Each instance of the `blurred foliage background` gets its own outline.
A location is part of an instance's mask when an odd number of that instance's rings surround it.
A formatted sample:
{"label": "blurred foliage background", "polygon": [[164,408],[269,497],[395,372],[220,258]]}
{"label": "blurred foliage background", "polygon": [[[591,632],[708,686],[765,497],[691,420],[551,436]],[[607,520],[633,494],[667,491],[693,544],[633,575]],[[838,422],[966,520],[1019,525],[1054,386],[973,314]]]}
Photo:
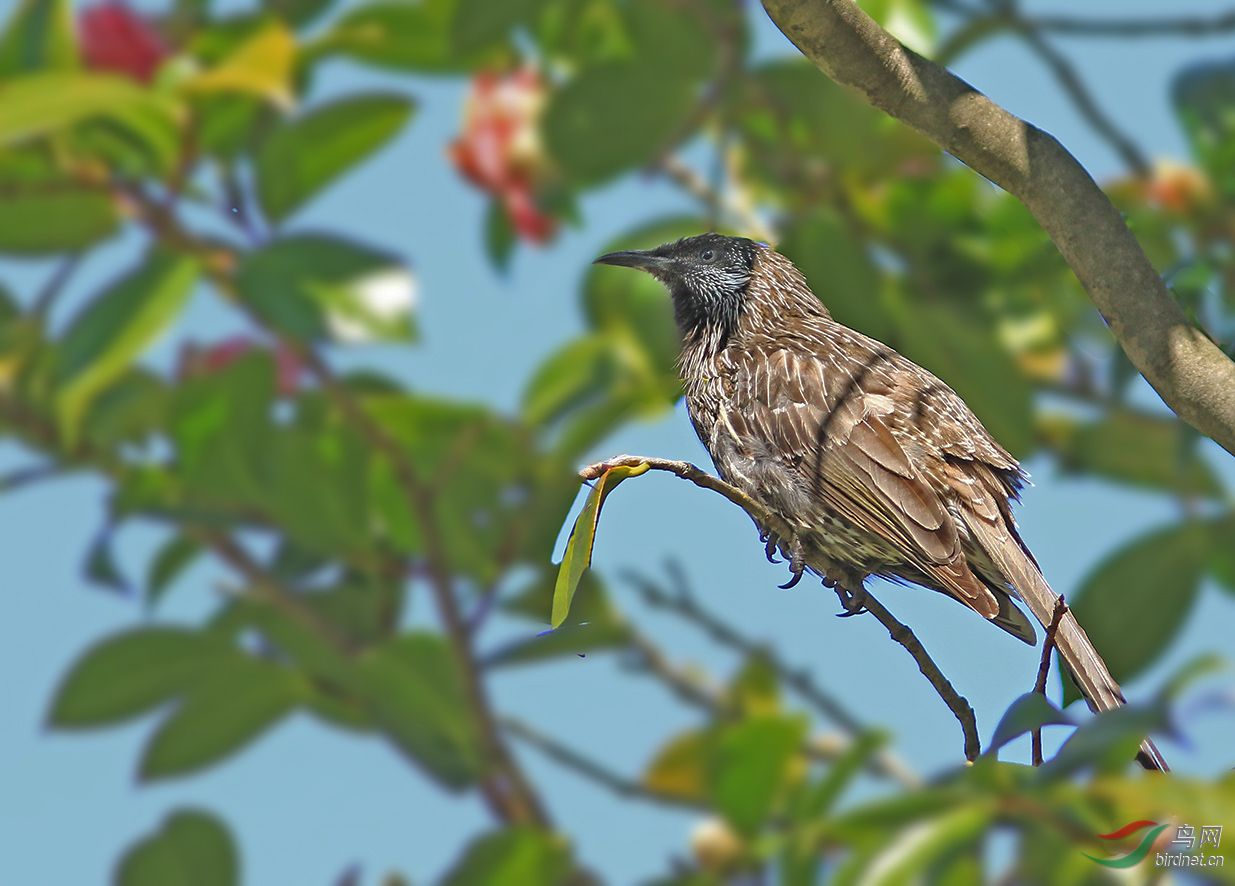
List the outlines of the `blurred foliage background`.
{"label": "blurred foliage background", "polygon": [[[978,765],[933,770],[918,772],[899,753],[915,736],[893,736],[847,709],[842,690],[900,653],[876,637],[855,674],[816,673],[710,607],[684,570],[622,550],[627,573],[588,572],[567,625],[545,634],[562,532],[580,488],[575,469],[634,423],[675,409],[679,396],[670,305],[653,280],[591,267],[577,286],[585,329],[563,345],[545,340],[515,411],[442,395],[431,365],[403,373],[364,354],[417,347],[419,280],[407,251],[364,243],[342,217],[306,227],[297,217],[418,122],[419,92],[440,77],[468,82],[457,135],[433,166],[402,169],[414,200],[419,181],[458,175],[489,200],[483,224],[450,236],[480,243],[496,271],[589,225],[585,202],[632,173],[674,191],[681,213],[643,217],[609,247],[644,247],[713,227],[771,241],[796,261],[837,318],[891,344],[951,383],[1010,451],[1067,475],[1139,488],[1172,504],[1171,519],[1112,547],[1077,587],[1061,587],[1121,682],[1146,673],[1176,639],[1204,585],[1235,594],[1235,512],[1213,448],[1147,395],[1060,257],[1021,205],[794,57],[752,51],[762,10],[734,0],[484,0],[101,3],[13,0],[0,33],[0,250],[13,282],[0,281],[0,431],[9,445],[0,490],[37,497],[48,481],[87,473],[103,482],[106,516],[80,562],[89,583],[126,594],[132,626],[81,651],[47,704],[51,729],[84,731],[146,716],[151,728],[133,754],[141,782],[190,777],[239,754],[291,715],[309,713],[320,729],[382,738],[443,797],[478,798],[490,819],[487,832],[456,835],[443,883],[578,883],[612,879],[572,841],[572,808],[547,796],[541,758],[631,802],[683,810],[696,824],[673,857],[642,860],[664,883],[773,882],[1105,882],[1115,874],[1088,858],[1134,850],[1141,833],[1113,847],[1096,836],[1138,819],[1216,826],[1235,816],[1232,776],[1146,778],[1125,765],[1141,734],[1188,732],[1177,702],[1208,659],[1130,709],[1090,721],[1016,688],[1002,687],[1007,710]],[[1235,66],[1199,63],[1177,73],[1171,95],[1192,156],[1174,163],[1154,162],[1094,100],[1053,40],[1088,23],[1119,39],[1119,21],[1037,17],[1005,2],[863,0],[862,7],[913,48],[947,62],[1008,34],[1024,42],[1127,169],[1104,185],[1183,305],[1219,343],[1235,337]],[[668,687],[693,722],[676,734],[628,711],[655,750],[641,770],[625,768],[498,702],[492,684],[511,668],[535,666],[546,696],[568,664],[604,654]],[[117,854],[114,879],[121,884],[241,883],[245,838],[211,809],[168,807],[163,823]],[[651,609],[695,627],[740,663],[718,678],[682,662],[643,627]],[[206,560],[221,568],[207,613],[192,622],[161,614]],[[244,331],[218,339],[195,336],[183,317],[201,293],[233,314]],[[1054,720],[1063,746],[1036,770],[999,747]],[[332,86],[341,63],[394,74],[381,90]],[[126,532],[159,533],[139,563],[115,549]],[[508,386],[502,352],[474,352],[469,356]],[[90,271],[92,255],[105,250],[124,269],[111,280]],[[948,716],[922,684],[911,686],[923,718]],[[176,330],[174,360],[147,357],[167,330]],[[322,882],[361,883],[361,869],[321,870]],[[474,347],[467,328],[436,330],[462,352]],[[1153,879],[1150,861],[1119,876]],[[478,298],[472,323],[494,322]],[[637,510],[642,482],[621,492]],[[1202,15],[1193,29],[1231,27]],[[697,494],[694,509],[726,507]],[[1064,680],[1060,706],[1077,698]]]}

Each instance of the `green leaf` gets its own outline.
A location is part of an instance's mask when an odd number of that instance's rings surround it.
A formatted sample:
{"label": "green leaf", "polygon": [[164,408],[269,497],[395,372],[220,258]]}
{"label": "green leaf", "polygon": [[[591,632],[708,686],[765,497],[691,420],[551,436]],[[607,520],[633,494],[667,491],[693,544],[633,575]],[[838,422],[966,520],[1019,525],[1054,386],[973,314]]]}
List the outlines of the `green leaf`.
{"label": "green leaf", "polygon": [[235,753],[253,741],[287,714],[307,696],[302,678],[285,668],[245,656],[237,656],[210,668],[188,692],[178,707],[165,719],[152,736],[144,751],[140,766],[142,780],[150,780],[188,773],[210,766]]}
{"label": "green leaf", "polygon": [[801,800],[795,811],[798,818],[804,820],[823,817],[832,811],[840,797],[853,782],[872,757],[882,749],[888,739],[885,734],[875,731],[866,731],[855,737],[848,748],[833,762],[817,782],[802,791]]}
{"label": "green leaf", "polygon": [[318,108],[272,130],[261,143],[256,156],[257,193],[264,213],[273,221],[281,222],[333,181],[384,145],[400,131],[412,114],[414,105],[401,95],[369,94],[350,97]]}
{"label": "green leaf", "polygon": [[7,77],[23,72],[44,69],[70,69],[77,66],[77,51],[73,25],[72,4],[67,0],[21,0],[0,33],[0,77]]}
{"label": "green leaf", "polygon": [[636,61],[603,63],[584,70],[551,97],[542,123],[546,146],[568,179],[582,185],[594,185],[647,163],[668,148],[685,120],[689,119],[696,92],[691,81],[666,76],[665,72]]}
{"label": "green leaf", "polygon": [[455,52],[463,54],[473,53],[503,43],[514,28],[531,22],[544,0],[504,0],[500,3],[494,3],[489,0],[454,0],[455,11],[451,19],[450,36]]}
{"label": "green leaf", "polygon": [[237,886],[240,881],[240,865],[237,851],[225,824],[212,814],[199,810],[186,809],[176,811],[165,820],[158,831],[133,845],[119,862],[115,879],[117,886]]}
{"label": "green leaf", "polygon": [[[1087,577],[1079,590],[1068,603],[1116,680],[1122,684],[1145,670],[1168,646],[1188,616],[1195,601],[1205,563],[1209,535],[1205,523],[1189,522],[1144,534],[1110,553]],[[1078,698],[1079,692],[1070,680],[1064,679],[1064,705]]]}
{"label": "green leaf", "polygon": [[361,6],[343,17],[332,30],[322,37],[321,50],[323,54],[339,52],[359,61],[380,67],[434,73],[467,73],[481,66],[482,61],[498,61],[497,56],[458,51],[452,36],[455,25],[458,0],[422,0],[417,4],[381,2]]}
{"label": "green leaf", "polygon": [[1035,440],[1033,422],[1033,391],[1027,379],[1021,374],[1011,356],[997,341],[991,329],[976,316],[949,304],[922,301],[907,305],[903,316],[897,325],[899,350],[928,369],[956,391],[1001,444],[1015,455],[1032,451]]}
{"label": "green leaf", "polygon": [[38,255],[82,249],[110,236],[119,227],[120,215],[116,203],[108,193],[101,190],[72,186],[21,188],[0,185],[0,252],[19,255]]}
{"label": "green leaf", "polygon": [[740,833],[751,834],[763,824],[772,810],[773,804],[786,786],[792,760],[804,737],[806,725],[804,720],[779,716],[762,716],[724,728],[712,748],[710,795],[715,806]]}
{"label": "green leaf", "polygon": [[1131,762],[1141,741],[1148,735],[1155,733],[1171,733],[1173,729],[1167,704],[1163,701],[1149,705],[1128,705],[1098,714],[1084,723],[1064,742],[1057,754],[1038,769],[1037,778],[1044,782],[1057,781],[1068,777],[1080,770],[1091,766],[1102,770],[1127,767]]}
{"label": "green leaf", "polygon": [[130,586],[115,561],[111,540],[115,528],[114,524],[108,524],[98,534],[92,543],[87,556],[84,569],[86,577],[92,582],[100,586],[124,593],[130,591]]}
{"label": "green leaf", "polygon": [[128,631],[106,639],[86,652],[73,666],[58,688],[49,717],[50,724],[57,728],[84,728],[114,724],[138,715],[188,691],[207,668],[236,654],[233,649],[212,636],[181,628],[153,627]]}
{"label": "green leaf", "polygon": [[401,750],[445,786],[459,790],[473,783],[484,765],[478,730],[465,700],[467,693],[453,656],[443,640],[436,635],[418,632],[405,635],[366,652],[356,661],[354,677],[355,690],[372,712],[383,731]]}
{"label": "green leaf", "polygon": [[991,738],[986,753],[993,754],[1005,745],[1018,737],[1047,725],[1074,725],[1073,719],[1057,708],[1042,694],[1035,692],[1029,692],[1020,696],[1010,705],[1001,718]]}
{"label": "green leaf", "polygon": [[525,419],[532,425],[547,425],[582,403],[607,391],[618,374],[618,362],[613,350],[613,342],[608,336],[597,334],[576,339],[548,357],[534,372],[524,391],[522,409]]}
{"label": "green leaf", "polygon": [[90,401],[106,387],[121,376],[145,349],[175,318],[191,292],[198,273],[198,266],[194,260],[183,255],[156,253],[148,258],[142,267],[119,281],[88,304],[73,321],[61,340],[58,351],[56,409],[62,428],[70,438],[75,437],[80,419]]}
{"label": "green leaf", "polygon": [[1227,197],[1235,195],[1235,118],[1231,113],[1235,106],[1235,63],[1228,61],[1199,63],[1190,66],[1179,74],[1172,86],[1172,100],[1195,156],[1213,177],[1220,189]]}
{"label": "green leaf", "polygon": [[153,557],[147,575],[145,593],[146,605],[151,608],[157,605],[172,584],[197,558],[202,550],[201,544],[194,538],[181,534],[177,534],[170,537]]}
{"label": "green leaf", "polygon": [[837,872],[835,882],[842,885],[857,884],[864,886],[897,886],[914,882],[921,872],[963,847],[968,847],[990,827],[992,811],[988,803],[974,803],[945,812],[888,837],[872,850],[855,854]]}
{"label": "green leaf", "polygon": [[313,342],[328,339],[352,343],[376,340],[408,340],[413,336],[412,313],[415,298],[414,281],[408,268],[398,257],[355,243],[322,235],[301,235],[276,241],[245,257],[235,278],[242,298],[268,325],[303,342]]}
{"label": "green leaf", "polygon": [[295,26],[302,26],[309,24],[315,19],[328,10],[335,4],[336,0],[264,0],[263,5],[268,9],[280,15]]}
{"label": "green leaf", "polygon": [[793,222],[776,248],[791,259],[802,272],[811,288],[838,321],[880,340],[890,337],[892,328],[886,305],[881,304],[882,279],[865,245],[837,210],[828,207],[822,207]]}
{"label": "green leaf", "polygon": [[572,600],[584,573],[590,564],[600,512],[605,498],[619,484],[626,479],[646,473],[649,467],[646,463],[634,466],[621,466],[610,468],[595,480],[585,502],[583,509],[576,520],[567,544],[554,589],[550,622],[553,628],[560,626],[568,615]]}
{"label": "green leaf", "polygon": [[564,839],[543,830],[523,825],[486,834],[471,841],[442,881],[443,886],[471,886],[475,884],[536,884],[540,886],[564,886],[572,869],[570,854]]}
{"label": "green leaf", "polygon": [[491,199],[486,210],[484,229],[484,244],[487,257],[494,268],[501,272],[506,272],[518,241],[515,230],[503,203],[497,199]]}
{"label": "green leaf", "polygon": [[1055,452],[1062,468],[1069,471],[1085,471],[1126,484],[1187,495],[1220,496],[1223,488],[1198,447],[1191,445],[1184,425],[1177,419],[1123,411],[1113,411],[1092,422],[1079,422],[1063,415],[1045,417],[1039,421],[1040,432]]}
{"label": "green leaf", "polygon": [[168,99],[125,78],[93,71],[89,72],[45,72],[10,78],[0,88],[0,147],[15,145],[56,132],[90,119],[104,119],[115,123],[141,139],[161,161],[161,168],[170,168],[179,150],[174,106]]}
{"label": "green leaf", "polygon": [[[629,630],[594,573],[589,571],[581,579],[581,593],[577,593],[578,603],[572,608],[569,622],[551,631],[542,631],[531,637],[514,641],[498,649],[485,658],[487,667],[536,662],[556,657],[574,655],[582,657],[589,652],[623,647],[629,639]],[[504,609],[543,623],[545,613],[550,610],[554,583],[553,573],[547,573],[525,591],[502,605]]]}

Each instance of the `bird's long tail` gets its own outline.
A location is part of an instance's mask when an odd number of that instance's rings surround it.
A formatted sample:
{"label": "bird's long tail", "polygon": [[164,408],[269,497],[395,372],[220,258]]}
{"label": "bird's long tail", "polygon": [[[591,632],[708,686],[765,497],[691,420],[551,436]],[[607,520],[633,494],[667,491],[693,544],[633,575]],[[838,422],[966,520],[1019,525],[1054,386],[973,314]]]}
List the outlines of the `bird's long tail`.
{"label": "bird's long tail", "polygon": [[[1044,627],[1051,623],[1058,598],[1035,564],[1002,525],[975,519],[969,526],[979,543]],[[1055,645],[1091,709],[1096,712],[1111,710],[1126,703],[1122,691],[1072,612],[1068,609],[1061,618],[1055,636]],[[1169,767],[1158,748],[1147,737],[1141,744],[1137,759],[1145,768],[1168,771]]]}

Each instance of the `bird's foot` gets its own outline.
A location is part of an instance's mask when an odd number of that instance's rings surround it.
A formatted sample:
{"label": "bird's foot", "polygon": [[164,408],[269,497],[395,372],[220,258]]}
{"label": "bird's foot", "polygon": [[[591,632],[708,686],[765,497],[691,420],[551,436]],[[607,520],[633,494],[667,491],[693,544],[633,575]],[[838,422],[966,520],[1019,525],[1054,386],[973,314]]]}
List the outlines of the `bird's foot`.
{"label": "bird's foot", "polygon": [[805,570],[805,563],[802,542],[795,536],[791,542],[789,566],[791,577],[787,582],[778,586],[782,589],[791,589],[800,582]]}
{"label": "bird's foot", "polygon": [[860,589],[856,592],[851,591],[836,582],[831,582],[828,586],[832,587],[839,598],[841,606],[844,611],[837,613],[837,617],[847,618],[864,613],[868,611],[862,602],[866,593]]}
{"label": "bird's foot", "polygon": [[779,541],[775,535],[768,529],[760,533],[759,540],[765,544],[765,555],[769,563],[775,564],[781,562],[776,557]]}

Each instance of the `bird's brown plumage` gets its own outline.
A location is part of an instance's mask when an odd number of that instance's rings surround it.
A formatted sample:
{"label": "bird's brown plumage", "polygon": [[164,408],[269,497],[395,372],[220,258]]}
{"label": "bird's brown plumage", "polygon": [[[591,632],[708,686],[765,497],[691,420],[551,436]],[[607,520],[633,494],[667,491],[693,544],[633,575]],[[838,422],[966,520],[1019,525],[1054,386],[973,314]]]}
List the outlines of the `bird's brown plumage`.
{"label": "bird's brown plumage", "polygon": [[[947,594],[1026,642],[1035,642],[1032,625],[1009,598],[1019,596],[1043,625],[1049,625],[1057,599],[1017,532],[1010,508],[1026,478],[1015,459],[994,439],[958,395],[934,375],[880,343],[833,320],[791,261],[769,248],[712,234],[642,253],[620,253],[601,260],[647,268],[670,286],[683,339],[680,367],[690,419],[724,479],[762,502],[796,527],[798,538],[778,540],[785,556],[802,555],[809,566],[852,593],[871,575],[919,584]],[[1105,711],[1124,702],[1122,692],[1070,611],[1057,629],[1056,645],[1092,708]],[[1147,739],[1141,761],[1166,768],[1156,748]]]}

